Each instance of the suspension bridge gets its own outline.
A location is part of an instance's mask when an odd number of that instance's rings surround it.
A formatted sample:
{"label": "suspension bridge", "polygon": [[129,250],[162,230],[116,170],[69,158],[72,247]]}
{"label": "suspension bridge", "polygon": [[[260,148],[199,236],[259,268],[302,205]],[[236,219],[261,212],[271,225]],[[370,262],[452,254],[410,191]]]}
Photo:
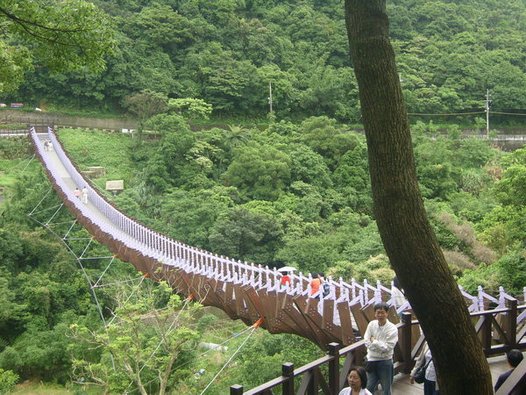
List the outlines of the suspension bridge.
{"label": "suspension bridge", "polygon": [[[424,341],[417,321],[412,321],[411,308],[408,302],[397,303],[392,286],[328,278],[330,292],[325,295],[320,291],[311,293],[311,274],[295,273],[290,284],[281,284],[282,275],[277,269],[224,257],[183,243],[156,232],[122,213],[110,202],[85,178],[68,157],[52,129],[38,133],[32,127],[30,134],[36,154],[42,163],[49,179],[62,202],[95,239],[106,246],[120,260],[128,262],[145,275],[156,281],[166,280],[175,292],[206,306],[214,306],[222,310],[232,319],[242,320],[246,325],[261,327],[272,333],[292,333],[308,339],[324,349],[330,347],[333,356],[310,368],[302,371],[305,391],[317,386],[328,393],[342,387],[348,367],[363,358],[363,345],[360,338],[372,316],[372,307],[375,302],[385,301],[392,305],[389,318],[399,325],[400,341],[395,353],[395,372],[408,373]],[[526,349],[526,286],[523,295],[514,298],[501,287],[497,296],[489,295],[480,287],[477,295],[471,295],[461,289],[487,356],[498,355],[513,347]],[[251,393],[269,393],[274,385],[284,385],[299,372],[289,372],[275,383]],[[320,365],[327,364],[338,370],[326,381],[321,380]],[[87,190],[87,202],[83,202],[75,193],[76,188]],[[345,356],[344,369],[336,368],[333,363]],[[232,386],[231,393],[241,394],[239,387]]]}

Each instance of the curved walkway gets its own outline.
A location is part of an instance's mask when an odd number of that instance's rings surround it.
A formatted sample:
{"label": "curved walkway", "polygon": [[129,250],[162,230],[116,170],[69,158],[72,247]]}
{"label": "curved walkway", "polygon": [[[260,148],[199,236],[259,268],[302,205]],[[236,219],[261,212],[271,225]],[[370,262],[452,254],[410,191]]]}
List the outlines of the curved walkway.
{"label": "curved walkway", "polygon": [[[364,332],[371,315],[368,306],[379,301],[386,301],[397,307],[391,313],[392,321],[398,322],[398,313],[411,308],[408,302],[397,305],[390,288],[378,283],[374,285],[352,281],[348,283],[341,278],[335,280],[328,277],[330,292],[325,297],[320,291],[311,295],[310,283],[312,276],[300,273],[292,277],[292,285],[282,285],[280,281],[282,276],[277,269],[235,260],[190,246],[153,231],[117,210],[110,202],[106,201],[75,167],[65,153],[52,130],[37,134],[33,128],[31,135],[36,154],[42,162],[50,180],[63,202],[85,228],[100,242],[108,247],[119,259],[132,264],[140,271],[156,280],[166,280],[178,293],[198,301],[204,305],[216,306],[223,310],[233,319],[241,319],[248,325],[258,325],[273,333],[293,333],[309,339],[323,348],[332,341],[344,345],[353,344],[356,335]],[[514,299],[502,289],[496,298],[479,289],[477,297],[464,293],[468,309],[473,313],[484,311],[489,304],[505,309],[508,302]],[[85,205],[73,194],[76,187],[80,189],[87,187],[89,201]],[[526,319],[526,309],[517,318],[518,324]],[[47,151],[44,141],[51,141],[53,149]]]}
{"label": "curved walkway", "polygon": [[[379,301],[395,302],[391,287],[350,281],[327,279],[331,289],[326,297],[318,292],[311,295],[310,275],[294,274],[291,285],[280,285],[281,274],[276,269],[238,261],[190,246],[157,233],[123,214],[102,197],[69,160],[52,130],[38,134],[32,129],[31,136],[35,150],[55,190],[67,207],[94,238],[106,246],[120,259],[134,265],[136,269],[155,280],[165,280],[179,293],[204,305],[215,306],[223,310],[233,319],[240,319],[248,325],[260,326],[272,333],[293,333],[309,339],[323,348],[333,341],[343,345],[353,344],[364,330],[371,317],[372,304]],[[480,288],[477,297],[464,293],[467,306],[477,322],[475,326],[488,356],[503,352],[510,345],[525,344],[526,336],[524,322],[526,318],[526,308],[502,289],[497,297],[487,294]],[[396,371],[406,371],[412,365],[412,358],[423,340],[420,330],[410,331],[396,362]],[[407,375],[397,374],[394,394],[422,394],[421,386],[409,384]],[[490,359],[494,379],[507,368],[498,357],[494,361]],[[411,308],[407,302],[390,311],[392,321],[398,322],[398,314]],[[74,194],[75,188],[88,189],[88,201],[84,203]],[[406,315],[400,330],[411,328],[410,313]],[[46,149],[45,141],[51,141],[53,149]],[[496,306],[492,311],[487,309],[489,305]]]}

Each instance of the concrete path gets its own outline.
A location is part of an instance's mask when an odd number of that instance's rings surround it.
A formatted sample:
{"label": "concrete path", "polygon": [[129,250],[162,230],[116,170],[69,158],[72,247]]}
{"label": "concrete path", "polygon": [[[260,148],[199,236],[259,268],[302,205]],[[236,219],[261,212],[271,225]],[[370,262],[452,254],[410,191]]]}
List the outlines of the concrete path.
{"label": "concrete path", "polygon": [[[392,395],[423,395],[423,384],[416,384],[411,385],[409,379],[409,375],[404,375],[400,374],[395,376],[395,381],[393,385]],[[499,375],[509,369],[506,361],[506,357],[504,355],[500,356],[494,357],[488,359],[488,361],[492,375],[492,379],[493,385],[495,384]],[[376,394],[380,395],[382,393],[378,390]]]}

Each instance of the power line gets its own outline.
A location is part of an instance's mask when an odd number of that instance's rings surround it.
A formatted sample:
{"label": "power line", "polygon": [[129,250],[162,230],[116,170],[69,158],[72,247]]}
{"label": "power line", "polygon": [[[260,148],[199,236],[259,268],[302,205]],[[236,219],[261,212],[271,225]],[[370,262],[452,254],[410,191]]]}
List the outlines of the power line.
{"label": "power line", "polygon": [[514,113],[504,112],[500,112],[492,111],[491,114],[506,115],[524,116],[526,116],[526,113]]}
{"label": "power line", "polygon": [[414,115],[433,116],[444,116],[461,115],[465,115],[478,114],[485,113],[485,111],[475,111],[473,112],[468,112],[448,113],[408,113],[408,115]]}
{"label": "power line", "polygon": [[[415,116],[447,116],[464,115],[479,114],[486,113],[486,111],[475,111],[473,112],[467,112],[445,113],[407,113],[408,115]],[[524,116],[526,116],[526,113],[516,113],[508,112],[490,111],[490,114],[503,115]]]}

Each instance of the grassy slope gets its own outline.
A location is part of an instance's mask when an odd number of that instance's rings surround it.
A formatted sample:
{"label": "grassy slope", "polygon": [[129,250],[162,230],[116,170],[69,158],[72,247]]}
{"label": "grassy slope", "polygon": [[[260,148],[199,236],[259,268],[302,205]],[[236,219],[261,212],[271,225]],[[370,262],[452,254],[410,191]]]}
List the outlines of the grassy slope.
{"label": "grassy slope", "polygon": [[136,169],[135,170],[130,158],[130,154],[134,141],[130,135],[117,133],[111,133],[99,131],[87,131],[79,129],[60,129],[58,133],[61,141],[63,145],[70,155],[76,162],[81,170],[86,170],[90,166],[101,166],[105,168],[106,175],[93,180],[95,184],[104,189],[106,180],[133,180]]}

